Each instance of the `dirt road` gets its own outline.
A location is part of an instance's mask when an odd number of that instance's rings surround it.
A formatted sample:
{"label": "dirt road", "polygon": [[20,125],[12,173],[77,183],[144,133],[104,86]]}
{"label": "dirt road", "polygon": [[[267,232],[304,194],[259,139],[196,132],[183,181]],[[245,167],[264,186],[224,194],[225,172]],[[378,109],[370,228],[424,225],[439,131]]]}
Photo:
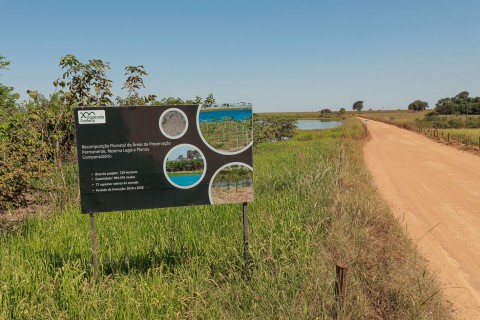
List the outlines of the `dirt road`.
{"label": "dirt road", "polygon": [[407,229],[408,234],[418,245],[421,253],[428,260],[431,267],[437,274],[447,296],[457,310],[458,319],[480,319],[480,157],[432,141],[421,135],[389,125],[369,120],[367,126],[371,139],[364,148],[364,154],[367,164],[375,179],[377,186],[390,205],[397,218]]}

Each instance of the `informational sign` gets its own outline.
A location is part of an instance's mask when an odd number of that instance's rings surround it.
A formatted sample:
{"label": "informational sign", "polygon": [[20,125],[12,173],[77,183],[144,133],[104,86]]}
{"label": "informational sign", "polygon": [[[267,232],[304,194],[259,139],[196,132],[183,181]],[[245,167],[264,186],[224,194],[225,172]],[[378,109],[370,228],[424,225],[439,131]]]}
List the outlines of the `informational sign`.
{"label": "informational sign", "polygon": [[182,206],[248,202],[253,202],[253,148],[252,107],[248,106],[203,108],[198,105],[177,105],[173,106],[106,107],[98,108],[76,108],[74,111],[76,130],[82,213],[88,213]]}

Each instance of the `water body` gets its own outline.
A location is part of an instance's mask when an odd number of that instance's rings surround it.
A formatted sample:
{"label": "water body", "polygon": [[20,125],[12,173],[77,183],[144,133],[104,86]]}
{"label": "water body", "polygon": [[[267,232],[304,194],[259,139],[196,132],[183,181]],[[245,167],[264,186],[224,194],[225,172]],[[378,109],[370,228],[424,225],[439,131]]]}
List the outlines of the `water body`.
{"label": "water body", "polygon": [[223,120],[226,118],[233,118],[233,120],[237,120],[241,121],[253,118],[252,117],[252,109],[225,109],[223,110],[200,111],[199,120],[200,124],[203,121],[211,122],[215,122]]}
{"label": "water body", "polygon": [[340,121],[332,121],[312,120],[298,120],[297,123],[298,129],[303,130],[310,130],[327,129],[331,129],[339,127],[343,123]]}
{"label": "water body", "polygon": [[169,176],[170,180],[176,184],[182,186],[186,186],[184,187],[190,186],[194,184],[200,180],[201,176],[200,174],[197,174],[193,175],[189,175],[173,176]]}

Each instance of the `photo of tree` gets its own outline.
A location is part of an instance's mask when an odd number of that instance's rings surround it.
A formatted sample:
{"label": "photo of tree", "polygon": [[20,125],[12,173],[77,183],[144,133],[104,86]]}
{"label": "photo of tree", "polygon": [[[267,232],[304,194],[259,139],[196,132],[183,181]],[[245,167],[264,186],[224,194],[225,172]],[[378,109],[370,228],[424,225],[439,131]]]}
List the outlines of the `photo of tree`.
{"label": "photo of tree", "polygon": [[200,111],[199,118],[199,124],[201,133],[207,143],[213,148],[220,151],[229,152],[235,152],[243,149],[247,146],[252,143],[253,139],[252,122],[252,108],[248,106],[240,107],[214,107],[204,108]]}
{"label": "photo of tree", "polygon": [[210,186],[211,190],[211,197],[214,204],[238,203],[245,202],[253,202],[254,197],[253,184],[253,171],[246,166],[239,164],[233,164],[224,168],[216,174],[213,181]]}
{"label": "photo of tree", "polygon": [[165,168],[167,175],[167,177],[173,185],[181,188],[192,187],[198,183],[203,176],[205,165],[205,160],[200,150],[192,145],[178,145],[170,151],[166,159]]}

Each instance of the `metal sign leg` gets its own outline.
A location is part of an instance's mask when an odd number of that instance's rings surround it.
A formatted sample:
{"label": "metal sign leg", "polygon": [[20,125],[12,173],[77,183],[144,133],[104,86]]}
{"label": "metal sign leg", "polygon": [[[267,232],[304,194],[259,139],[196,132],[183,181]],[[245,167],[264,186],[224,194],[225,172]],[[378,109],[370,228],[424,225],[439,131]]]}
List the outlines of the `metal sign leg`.
{"label": "metal sign leg", "polygon": [[93,275],[94,279],[97,279],[98,273],[98,265],[97,250],[96,235],[94,221],[94,217],[93,213],[90,213],[90,221],[91,235],[92,249],[92,253],[93,267],[94,267],[93,271]]}
{"label": "metal sign leg", "polygon": [[248,271],[250,262],[249,255],[248,231],[248,224],[247,207],[248,203],[244,202],[246,203],[243,203],[243,227],[244,247],[244,257],[246,270]]}

